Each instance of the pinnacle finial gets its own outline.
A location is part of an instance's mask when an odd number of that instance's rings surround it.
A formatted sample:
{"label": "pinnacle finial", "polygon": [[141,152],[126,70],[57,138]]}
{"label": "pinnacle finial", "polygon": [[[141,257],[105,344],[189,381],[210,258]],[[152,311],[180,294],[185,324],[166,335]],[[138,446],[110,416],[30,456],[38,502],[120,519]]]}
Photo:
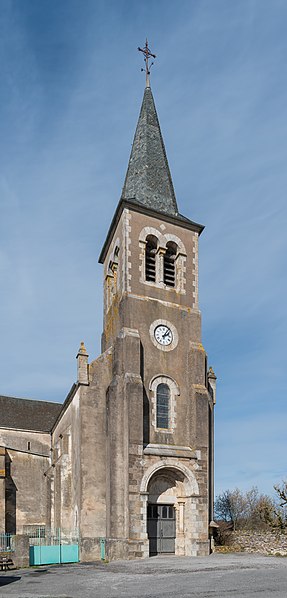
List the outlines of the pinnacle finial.
{"label": "pinnacle finial", "polygon": [[156,58],[156,55],[152,54],[148,46],[148,40],[146,39],[145,47],[143,48],[138,47],[138,50],[142,52],[144,55],[145,68],[140,69],[146,72],[146,87],[150,87],[150,78],[149,80],[151,66],[155,63],[152,62],[149,66],[149,58],[151,57]]}
{"label": "pinnacle finial", "polygon": [[208,372],[208,377],[211,378],[215,379],[215,381],[217,377],[216,376],[212,367],[213,366],[210,366]]}
{"label": "pinnacle finial", "polygon": [[76,356],[81,355],[88,355],[87,352],[84,342],[85,341],[81,341],[79,350],[78,351],[78,355]]}
{"label": "pinnacle finial", "polygon": [[89,357],[83,341],[80,343],[80,347],[78,351],[77,358],[77,383],[79,384],[88,385],[89,383],[89,372],[88,357]]}

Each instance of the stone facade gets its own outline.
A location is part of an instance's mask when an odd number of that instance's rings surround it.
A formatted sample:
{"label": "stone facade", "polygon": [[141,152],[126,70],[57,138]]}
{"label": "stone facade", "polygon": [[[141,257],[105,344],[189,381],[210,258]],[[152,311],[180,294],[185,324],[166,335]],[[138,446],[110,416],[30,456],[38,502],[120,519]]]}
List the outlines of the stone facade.
{"label": "stone facade", "polygon": [[[207,357],[201,342],[201,316],[198,305],[198,238],[204,227],[179,215],[160,129],[150,88],[146,89],[123,192],[100,257],[104,275],[104,322],[102,338],[102,355],[90,362],[83,342],[77,354],[77,379],[60,411],[55,417],[49,433],[43,432],[37,438],[38,454],[17,453],[15,459],[12,447],[30,437],[28,430],[4,432],[1,445],[13,456],[14,482],[22,466],[23,497],[17,505],[17,534],[24,521],[79,531],[81,561],[100,559],[100,538],[106,538],[106,554],[109,559],[146,557],[152,552],[166,551],[188,556],[207,555],[210,551],[210,524],[213,518],[213,412],[215,401],[216,376],[207,367]],[[147,252],[150,237],[155,245],[152,256],[154,270],[151,278],[147,274]],[[39,489],[33,502],[32,493],[23,483],[28,471],[34,490]],[[0,502],[3,490],[0,478]]]}
{"label": "stone facade", "polygon": [[50,489],[44,474],[49,466],[51,456],[50,452],[51,442],[51,437],[49,433],[34,432],[30,430],[14,430],[1,428],[0,433],[0,456],[1,464],[0,489],[0,532],[23,534],[29,525],[36,526],[47,525],[50,518]]}

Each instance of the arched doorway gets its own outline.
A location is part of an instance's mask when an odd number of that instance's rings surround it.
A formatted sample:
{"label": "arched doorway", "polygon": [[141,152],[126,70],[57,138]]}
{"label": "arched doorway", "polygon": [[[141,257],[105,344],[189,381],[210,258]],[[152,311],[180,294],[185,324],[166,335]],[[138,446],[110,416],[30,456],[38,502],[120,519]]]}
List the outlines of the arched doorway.
{"label": "arched doorway", "polygon": [[175,553],[176,530],[177,518],[178,497],[184,495],[184,477],[183,473],[175,469],[164,468],[154,474],[151,478],[148,485],[147,525],[147,530],[149,541],[149,551],[150,555],[166,553]]}
{"label": "arched doorway", "polygon": [[151,477],[148,483],[147,490],[148,495],[147,506],[147,531],[149,542],[149,552],[150,556],[158,554],[185,554],[184,543],[185,532],[184,525],[184,512],[187,499],[189,494],[187,491],[188,481],[183,472],[176,468],[164,467],[155,472]]}
{"label": "arched doorway", "polygon": [[195,556],[198,552],[197,546],[199,534],[199,489],[195,474],[187,465],[170,457],[166,458],[152,464],[146,471],[143,476],[140,489],[142,503],[143,529],[146,539],[146,556],[162,553],[174,554],[180,556]]}

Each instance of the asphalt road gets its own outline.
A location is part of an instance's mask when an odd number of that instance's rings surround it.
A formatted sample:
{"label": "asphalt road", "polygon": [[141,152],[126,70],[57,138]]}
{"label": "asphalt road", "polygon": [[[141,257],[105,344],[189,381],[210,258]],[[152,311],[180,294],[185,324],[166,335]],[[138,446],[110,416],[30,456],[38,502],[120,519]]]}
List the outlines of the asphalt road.
{"label": "asphalt road", "polygon": [[242,554],[215,554],[208,557],[197,558],[179,557],[156,557],[140,561],[123,561],[106,564],[99,563],[43,567],[0,574],[0,596],[4,598],[12,596],[22,598],[116,598],[124,597],[131,598],[239,598],[253,597],[260,598],[287,598],[287,558]]}

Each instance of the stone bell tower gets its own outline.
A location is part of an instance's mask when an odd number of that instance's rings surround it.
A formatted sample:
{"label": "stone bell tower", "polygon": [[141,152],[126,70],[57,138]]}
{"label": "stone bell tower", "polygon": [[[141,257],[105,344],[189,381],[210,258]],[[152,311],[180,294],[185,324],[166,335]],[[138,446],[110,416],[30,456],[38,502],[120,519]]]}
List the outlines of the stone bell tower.
{"label": "stone bell tower", "polygon": [[[130,558],[160,553],[174,553],[178,555],[205,555],[210,553],[210,524],[213,518],[213,417],[216,378],[212,370],[208,371],[207,357],[201,342],[201,318],[198,299],[198,239],[204,227],[179,213],[163,140],[148,77],[121,197],[99,259],[104,269],[104,326],[102,338],[102,360],[109,360],[110,378],[105,389],[106,413],[106,490],[105,494],[106,528],[110,558]],[[90,381],[94,373],[90,367]]]}

